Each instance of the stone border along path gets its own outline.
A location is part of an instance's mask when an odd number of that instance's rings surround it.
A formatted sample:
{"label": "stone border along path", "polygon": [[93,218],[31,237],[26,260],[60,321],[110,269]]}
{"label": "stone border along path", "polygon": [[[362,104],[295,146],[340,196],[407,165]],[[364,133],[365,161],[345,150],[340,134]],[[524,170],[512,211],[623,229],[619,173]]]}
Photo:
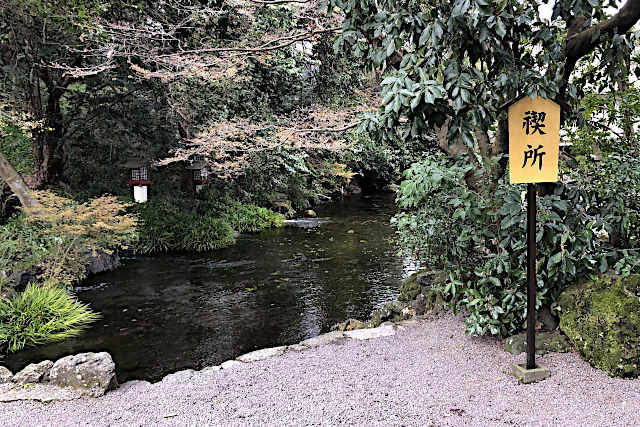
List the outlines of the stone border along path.
{"label": "stone border along path", "polygon": [[524,355],[514,356],[504,351],[501,339],[465,336],[462,319],[448,313],[421,320],[382,325],[378,328],[324,334],[291,346],[269,348],[249,353],[215,367],[177,372],[154,384],[143,381],[131,381],[100,398],[45,403],[25,401],[0,404],[0,426],[119,426],[123,425],[230,426],[370,425],[393,426],[496,426],[500,425],[563,426],[625,426],[640,425],[640,379],[627,380],[609,377],[606,373],[593,369],[575,353],[550,353],[538,359],[551,370],[551,377],[542,382],[523,386],[509,374],[509,364],[523,360]]}

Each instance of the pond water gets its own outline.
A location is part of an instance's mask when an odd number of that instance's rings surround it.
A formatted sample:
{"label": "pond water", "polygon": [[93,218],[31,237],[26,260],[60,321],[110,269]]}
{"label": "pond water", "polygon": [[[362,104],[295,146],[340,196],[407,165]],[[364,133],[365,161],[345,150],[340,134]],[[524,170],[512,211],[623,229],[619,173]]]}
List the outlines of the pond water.
{"label": "pond water", "polygon": [[184,253],[135,257],[125,260],[118,270],[87,279],[76,291],[78,297],[102,314],[102,319],[77,338],[22,351],[9,356],[2,362],[15,372],[26,364],[46,359],[54,360],[68,354],[90,351],[109,351],[116,361],[118,380],[144,379],[153,381],[177,370],[215,365],[249,351],[279,345],[292,344],[328,331],[332,325],[348,318],[367,319],[372,311],[398,296],[401,280],[416,270],[411,263],[396,256],[397,250],[389,220],[396,210],[391,193],[366,197],[350,197],[317,206],[318,218],[290,221],[287,227],[238,237],[237,245],[221,250],[202,254]]}

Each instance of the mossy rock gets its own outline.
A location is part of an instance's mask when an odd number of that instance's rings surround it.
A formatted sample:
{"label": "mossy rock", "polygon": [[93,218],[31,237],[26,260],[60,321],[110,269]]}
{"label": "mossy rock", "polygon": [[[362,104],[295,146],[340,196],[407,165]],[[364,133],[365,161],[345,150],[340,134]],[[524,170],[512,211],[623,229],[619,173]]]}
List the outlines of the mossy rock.
{"label": "mossy rock", "polygon": [[353,319],[349,319],[341,323],[338,323],[332,326],[330,330],[333,331],[350,331],[365,328],[366,324],[359,320]]}
{"label": "mossy rock", "polygon": [[[571,351],[572,348],[565,336],[558,333],[537,332],[535,341],[536,347],[536,354],[540,355],[544,355],[551,352],[564,353]],[[507,338],[505,342],[505,350],[511,354],[518,355],[526,351],[526,346],[527,342],[526,337],[526,333],[521,333]]]}
{"label": "mossy rock", "polygon": [[400,294],[397,300],[407,302],[413,300],[420,294],[422,290],[422,286],[416,281],[405,281],[402,286]]}
{"label": "mossy rock", "polygon": [[408,317],[402,311],[406,309],[406,305],[398,301],[394,301],[384,305],[381,309],[375,310],[370,321],[366,323],[366,328],[374,328],[379,326],[383,323],[387,321],[396,322],[401,321],[406,319]]}
{"label": "mossy rock", "polygon": [[422,293],[427,294],[433,287],[445,282],[445,276],[443,272],[426,270],[421,270],[413,274],[403,281],[398,299],[400,301],[408,302],[414,300]]}
{"label": "mossy rock", "polygon": [[626,377],[639,377],[640,370],[640,275],[634,275],[624,278],[612,275],[603,275],[595,280],[578,282],[562,293],[558,301],[560,317],[560,328],[567,336],[579,352],[592,366],[605,371],[613,376]]}

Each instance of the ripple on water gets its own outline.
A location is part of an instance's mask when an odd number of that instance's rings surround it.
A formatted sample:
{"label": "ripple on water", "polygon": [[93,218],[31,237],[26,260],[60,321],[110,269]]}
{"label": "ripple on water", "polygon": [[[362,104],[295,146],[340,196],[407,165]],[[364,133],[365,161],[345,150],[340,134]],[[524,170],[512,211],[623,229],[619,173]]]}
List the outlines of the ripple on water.
{"label": "ripple on water", "polygon": [[296,343],[328,330],[334,324],[349,318],[366,320],[373,310],[398,296],[401,280],[416,268],[410,261],[396,256],[398,250],[394,242],[395,231],[388,223],[395,209],[391,197],[375,196],[368,198],[346,198],[317,206],[318,218],[290,220],[287,227],[239,236],[236,245],[222,250],[199,254],[177,253],[135,257],[124,261],[121,268],[88,279],[76,289],[78,298],[102,314],[102,319],[77,338],[16,353],[5,358],[2,362],[15,372],[30,363],[46,359],[55,360],[68,354],[89,351],[110,351],[116,363],[118,378],[122,381],[137,379],[156,380],[175,370],[215,365],[255,349]]}
{"label": "ripple on water", "polygon": [[285,225],[294,227],[305,228],[312,228],[321,226],[327,224],[331,222],[330,218],[310,218],[308,219],[292,219],[284,221]]}
{"label": "ripple on water", "polygon": [[91,291],[103,289],[107,287],[112,285],[112,283],[110,282],[101,282],[99,283],[94,285],[82,286],[77,286],[73,288],[74,292],[78,292]]}

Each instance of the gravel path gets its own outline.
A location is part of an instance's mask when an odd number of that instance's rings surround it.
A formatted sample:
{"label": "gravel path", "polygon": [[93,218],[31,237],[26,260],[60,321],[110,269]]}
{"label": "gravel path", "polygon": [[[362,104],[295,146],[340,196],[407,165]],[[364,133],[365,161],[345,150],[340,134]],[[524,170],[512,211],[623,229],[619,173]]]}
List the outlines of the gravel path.
{"label": "gravel path", "polygon": [[461,319],[446,314],[397,331],[395,335],[367,340],[344,339],[319,347],[303,351],[287,351],[281,356],[250,363],[243,363],[221,371],[181,372],[153,385],[143,382],[131,382],[99,399],[52,403],[22,402],[0,404],[0,426],[135,426],[139,425],[222,426],[344,425],[425,426],[475,425],[484,426],[515,425],[553,426],[640,426],[640,379],[628,380],[614,379],[602,372],[593,369],[576,354],[550,354],[537,359],[551,370],[551,377],[540,383],[523,386],[507,372],[510,363],[524,360],[524,354],[516,357],[505,352],[499,339],[465,337]]}

